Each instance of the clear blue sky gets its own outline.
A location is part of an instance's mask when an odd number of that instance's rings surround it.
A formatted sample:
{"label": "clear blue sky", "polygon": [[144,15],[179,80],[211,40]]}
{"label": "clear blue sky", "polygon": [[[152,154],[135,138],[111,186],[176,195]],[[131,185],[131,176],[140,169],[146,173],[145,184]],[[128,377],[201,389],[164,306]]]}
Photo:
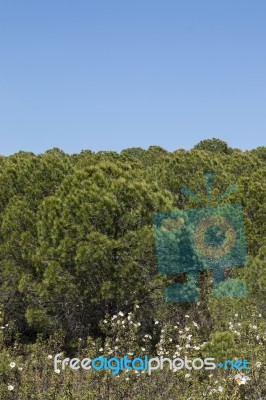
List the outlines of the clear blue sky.
{"label": "clear blue sky", "polygon": [[189,149],[202,139],[217,137],[243,150],[265,145],[266,129],[266,0],[258,0],[104,0],[55,0],[35,1],[8,0],[0,2],[0,154],[8,155],[21,150],[39,153],[56,146],[71,154],[83,149],[100,150],[116,150],[136,146],[146,148],[151,145],[159,145],[171,151],[178,148]]}

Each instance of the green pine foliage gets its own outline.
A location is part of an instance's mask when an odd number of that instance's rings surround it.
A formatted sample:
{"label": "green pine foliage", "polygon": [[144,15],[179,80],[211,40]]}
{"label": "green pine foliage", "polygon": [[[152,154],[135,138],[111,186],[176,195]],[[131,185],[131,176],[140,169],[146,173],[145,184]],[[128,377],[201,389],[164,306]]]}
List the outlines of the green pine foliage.
{"label": "green pine foliage", "polygon": [[[266,339],[266,185],[265,147],[243,152],[233,149],[217,138],[200,141],[191,151],[179,150],[170,153],[158,146],[152,146],[145,150],[138,147],[124,150],[120,153],[106,151],[95,153],[88,150],[70,156],[59,149],[53,149],[39,155],[23,151],[0,160],[0,399],[80,399],[185,399],[266,399],[265,347]],[[158,270],[152,216],[157,213],[218,204],[217,199],[235,182],[239,189],[223,201],[242,203],[248,252],[248,264],[242,268],[227,268],[226,278],[246,280],[249,295],[243,299],[214,297],[212,290],[213,280],[210,270],[199,273],[200,298],[197,303],[179,303],[165,302],[163,290],[171,284],[184,282],[185,276],[159,274]],[[246,385],[239,385],[234,382],[232,373],[227,371],[200,371],[171,373],[165,369],[150,376],[144,374],[124,373],[115,378],[107,372],[92,373],[67,371],[58,375],[54,373],[51,356],[61,351],[65,354],[103,354],[122,357],[126,354],[149,355],[232,358],[245,358],[251,362],[250,379]],[[212,171],[214,178],[211,200],[207,195],[203,175]],[[185,185],[200,198],[200,206],[194,197],[187,197],[182,190]]]}

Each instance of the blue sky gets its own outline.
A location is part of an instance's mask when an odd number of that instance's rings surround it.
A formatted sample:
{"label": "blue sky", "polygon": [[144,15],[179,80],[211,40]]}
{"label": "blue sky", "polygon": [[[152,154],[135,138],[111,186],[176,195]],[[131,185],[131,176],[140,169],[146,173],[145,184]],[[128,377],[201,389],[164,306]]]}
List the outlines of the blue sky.
{"label": "blue sky", "polygon": [[252,1],[240,0],[133,0],[79,0],[11,1],[0,2],[0,154],[8,155],[21,150],[39,153],[56,146],[71,154],[83,149],[100,150],[117,150],[136,146],[146,148],[151,145],[159,145],[171,151],[180,148],[189,149],[203,139],[217,137],[226,141],[229,145],[243,150],[265,145],[266,123],[266,2],[257,0]]}

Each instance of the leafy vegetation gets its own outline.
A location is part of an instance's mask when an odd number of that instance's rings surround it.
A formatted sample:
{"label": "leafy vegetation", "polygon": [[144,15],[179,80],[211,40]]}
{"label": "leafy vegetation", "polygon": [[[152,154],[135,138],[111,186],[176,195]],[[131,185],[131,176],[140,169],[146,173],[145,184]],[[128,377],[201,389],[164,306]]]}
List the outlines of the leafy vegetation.
{"label": "leafy vegetation", "polygon": [[[0,158],[0,181],[1,185],[0,208],[0,380],[0,399],[147,399],[253,399],[266,398],[265,348],[266,338],[266,227],[265,147],[243,152],[232,148],[218,138],[201,142],[190,151],[178,150],[171,153],[157,146],[151,146],[147,151],[140,148],[125,149],[121,153],[84,151],[70,156],[57,148],[40,155],[24,152]],[[200,297],[197,303],[179,303],[165,302],[164,291],[166,287],[183,279],[177,275],[161,275],[158,271],[152,217],[156,213],[199,207],[195,200],[186,196],[181,188],[187,186],[202,199],[203,207],[209,199],[205,190],[204,173],[214,173],[213,202],[232,184],[238,184],[238,190],[226,199],[224,203],[239,202],[243,207],[248,256],[248,264],[243,268],[227,268],[226,277],[246,280],[249,295],[245,298],[215,298],[212,294],[212,275],[210,271],[203,271],[199,273]],[[101,355],[122,357],[126,354],[177,357],[215,357],[220,360],[232,358],[245,359],[250,362],[250,370],[245,372],[251,379],[241,386],[234,380],[235,370],[193,371],[181,370],[174,373],[165,368],[152,374],[130,372],[112,376],[109,371],[74,371],[67,369],[59,374],[53,371],[53,356],[58,352],[83,358]]]}

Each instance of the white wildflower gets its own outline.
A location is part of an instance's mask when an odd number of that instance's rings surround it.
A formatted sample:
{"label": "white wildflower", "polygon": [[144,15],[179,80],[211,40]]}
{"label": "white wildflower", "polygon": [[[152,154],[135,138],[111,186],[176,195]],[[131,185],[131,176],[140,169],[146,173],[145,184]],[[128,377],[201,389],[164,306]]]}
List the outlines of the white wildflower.
{"label": "white wildflower", "polygon": [[247,381],[251,379],[251,377],[250,379],[247,375],[241,374],[236,374],[234,378],[235,380],[238,384],[238,385],[242,385],[247,383]]}

